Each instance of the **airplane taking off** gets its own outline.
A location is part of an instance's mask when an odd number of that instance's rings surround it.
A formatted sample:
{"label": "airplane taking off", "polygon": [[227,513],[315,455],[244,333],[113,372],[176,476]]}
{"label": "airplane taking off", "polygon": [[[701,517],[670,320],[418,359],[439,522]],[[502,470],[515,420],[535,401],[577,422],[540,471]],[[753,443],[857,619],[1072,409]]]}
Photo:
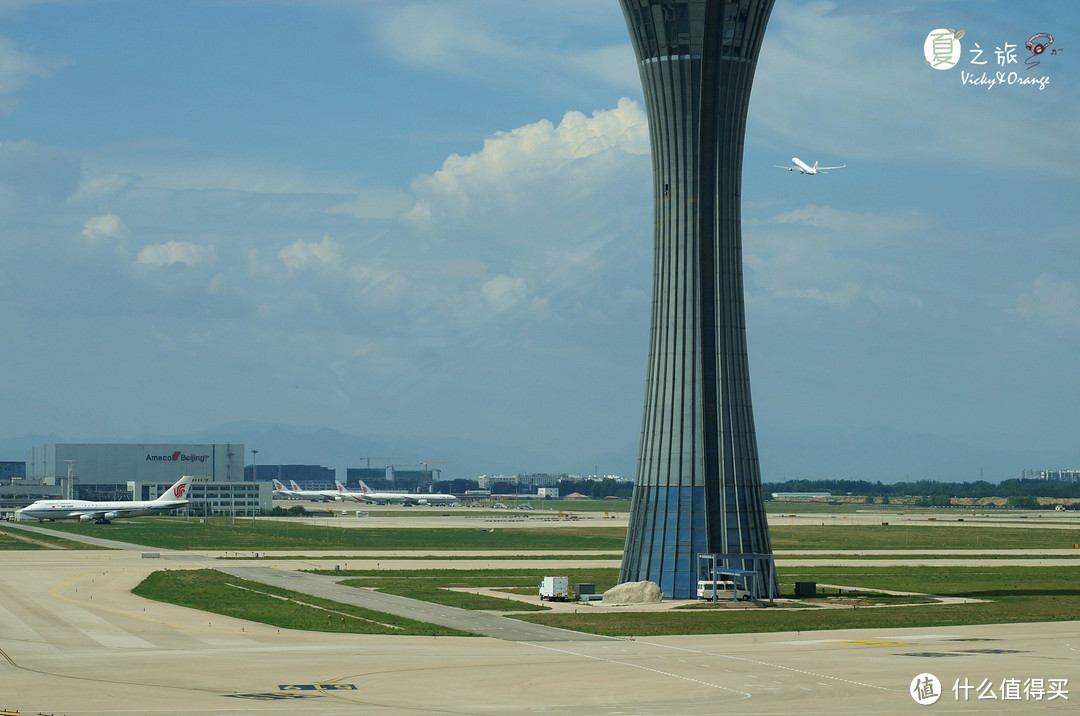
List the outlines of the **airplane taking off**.
{"label": "airplane taking off", "polygon": [[827,173],[827,170],[845,168],[845,165],[826,167],[819,167],[817,162],[811,167],[797,157],[792,157],[793,166],[788,166],[772,165],[776,168],[780,168],[790,171],[800,171],[801,174],[814,175],[821,173]]}
{"label": "airplane taking off", "polygon": [[40,522],[60,520],[77,520],[83,522],[95,522],[99,524],[109,524],[112,519],[133,517],[156,514],[188,505],[190,500],[184,498],[194,477],[184,476],[155,500],[129,501],[46,500],[39,500],[16,512],[15,519],[26,521],[36,519]]}

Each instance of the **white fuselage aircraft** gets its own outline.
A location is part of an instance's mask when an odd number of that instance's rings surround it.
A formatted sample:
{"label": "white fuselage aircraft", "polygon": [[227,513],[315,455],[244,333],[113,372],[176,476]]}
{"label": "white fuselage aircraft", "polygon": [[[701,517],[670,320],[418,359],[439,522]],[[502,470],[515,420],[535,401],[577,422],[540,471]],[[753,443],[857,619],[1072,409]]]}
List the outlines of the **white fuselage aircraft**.
{"label": "white fuselage aircraft", "polygon": [[155,500],[129,501],[46,500],[39,500],[16,512],[16,520],[32,520],[36,518],[39,522],[61,520],[78,520],[82,522],[96,522],[100,524],[109,524],[112,519],[151,515],[189,505],[189,500],[184,498],[193,479],[191,476],[184,476]]}
{"label": "white fuselage aircraft", "polygon": [[798,171],[803,174],[814,175],[821,173],[827,173],[827,170],[845,168],[845,165],[826,167],[820,167],[817,162],[811,167],[797,157],[792,157],[793,166],[786,166],[774,165],[775,168],[779,168],[791,171]]}
{"label": "white fuselage aircraft", "polygon": [[278,479],[272,479],[273,489],[273,496],[278,498],[291,499],[299,499],[299,497],[294,490],[287,489]]}
{"label": "white fuselage aircraft", "polygon": [[369,502],[381,504],[390,503],[398,504],[421,505],[447,504],[459,501],[454,495],[438,493],[415,493],[381,492],[372,491],[363,481],[359,481],[360,492],[348,492],[345,487],[340,481],[334,481],[342,498],[360,502]]}
{"label": "white fuselage aircraft", "polygon": [[337,490],[302,490],[294,480],[290,480],[291,492],[298,498],[313,501],[328,501],[341,500]]}

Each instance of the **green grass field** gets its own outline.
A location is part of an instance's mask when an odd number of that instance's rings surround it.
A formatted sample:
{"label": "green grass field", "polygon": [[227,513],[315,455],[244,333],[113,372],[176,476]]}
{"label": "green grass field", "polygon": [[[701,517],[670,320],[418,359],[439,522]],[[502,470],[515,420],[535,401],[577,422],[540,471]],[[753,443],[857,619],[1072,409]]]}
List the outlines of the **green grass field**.
{"label": "green grass field", "polygon": [[[595,524],[542,528],[515,528],[512,523],[488,528],[457,528],[419,529],[410,527],[346,529],[334,526],[332,517],[327,524],[266,519],[230,522],[227,518],[195,519],[169,518],[144,518],[103,525],[63,522],[44,524],[60,533],[84,534],[162,548],[250,551],[281,550],[435,550],[482,550],[503,551],[526,550],[608,550],[621,553],[626,529]],[[1080,530],[1031,528],[994,529],[989,527],[898,525],[847,525],[839,521],[822,525],[781,525],[770,528],[773,550],[942,549],[967,549],[974,550],[1071,548],[1080,543]]]}
{"label": "green grass field", "polygon": [[985,567],[937,569],[932,567],[815,568],[810,570],[779,569],[782,595],[792,596],[794,581],[808,581],[989,600],[985,602],[950,605],[937,604],[833,609],[810,609],[686,610],[617,614],[580,613],[519,615],[520,619],[570,629],[614,636],[645,636],[671,634],[728,633],[864,628],[954,626],[977,624],[1068,621],[1080,619],[1080,569],[1054,567],[1032,568],[1005,567],[989,569]]}
{"label": "green grass field", "polygon": [[866,525],[827,524],[823,525],[781,525],[769,528],[773,550],[812,549],[846,550],[865,549],[960,549],[983,550],[1008,549],[1071,549],[1080,542],[1080,530],[1040,528],[1002,528],[966,526]]}
{"label": "green grass field", "polygon": [[615,527],[579,526],[516,529],[511,526],[499,526],[493,529],[463,528],[423,529],[418,528],[348,529],[327,525],[271,519],[228,521],[227,517],[209,519],[146,518],[121,521],[106,525],[66,522],[47,523],[43,525],[60,533],[76,533],[161,548],[243,551],[288,550],[404,550],[566,550],[621,550],[624,543],[625,529]]}
{"label": "green grass field", "polygon": [[[469,609],[536,612],[515,617],[558,627],[614,636],[639,636],[867,628],[953,626],[972,624],[1048,622],[1080,619],[1080,571],[1076,568],[971,567],[942,570],[929,567],[779,569],[782,597],[791,598],[796,580],[843,585],[845,599],[853,596],[850,587],[862,591],[853,608],[845,600],[840,608],[819,608],[837,602],[834,589],[816,599],[801,600],[794,608],[718,609],[690,601],[695,608],[655,612],[596,613],[584,608],[576,613],[543,612],[543,605],[449,591],[449,587],[486,587],[533,595],[545,572],[534,570],[421,570],[389,573],[376,570],[334,571],[350,586],[380,589],[394,594]],[[441,626],[405,624],[406,620],[239,580],[210,570],[156,572],[134,591],[141,596],[289,628],[372,633],[431,634]],[[589,582],[603,592],[617,581],[616,569],[560,570],[572,583]],[[927,604],[920,598],[867,595],[865,590],[886,589],[986,601],[951,605]],[[280,600],[269,594],[289,596],[293,601]],[[338,612],[347,613],[344,624]]]}
{"label": "green grass field", "polygon": [[348,633],[449,636],[470,636],[467,632],[364,609],[233,577],[217,571],[216,570],[172,570],[153,573],[131,591],[141,597],[224,615],[268,624],[282,628]]}
{"label": "green grass field", "polygon": [[29,550],[52,549],[101,549],[101,548],[70,540],[57,536],[45,535],[38,533],[34,533],[5,525],[0,525],[0,550]]}

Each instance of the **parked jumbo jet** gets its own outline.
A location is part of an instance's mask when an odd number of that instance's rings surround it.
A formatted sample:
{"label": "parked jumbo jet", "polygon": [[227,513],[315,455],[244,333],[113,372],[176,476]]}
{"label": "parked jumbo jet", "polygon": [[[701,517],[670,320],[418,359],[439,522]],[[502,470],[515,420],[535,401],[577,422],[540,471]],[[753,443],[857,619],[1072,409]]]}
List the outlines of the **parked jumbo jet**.
{"label": "parked jumbo jet", "polygon": [[798,158],[793,156],[792,161],[795,166],[786,166],[774,165],[775,168],[779,168],[791,171],[800,171],[801,174],[814,175],[821,173],[827,173],[827,170],[845,168],[846,165],[827,167],[819,167],[817,162],[811,167]]}
{"label": "parked jumbo jet", "polygon": [[194,477],[184,476],[155,500],[129,501],[46,500],[39,500],[15,513],[16,520],[28,520],[36,519],[40,522],[60,520],[78,520],[82,522],[95,522],[101,524],[109,524],[112,519],[133,517],[156,514],[188,505],[190,500],[184,498]]}

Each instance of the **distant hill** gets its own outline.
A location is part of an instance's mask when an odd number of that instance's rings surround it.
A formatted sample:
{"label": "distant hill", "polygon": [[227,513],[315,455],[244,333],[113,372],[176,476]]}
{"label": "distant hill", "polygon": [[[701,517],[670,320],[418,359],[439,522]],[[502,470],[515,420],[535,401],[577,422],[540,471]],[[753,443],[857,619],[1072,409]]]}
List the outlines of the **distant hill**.
{"label": "distant hill", "polygon": [[[251,449],[258,449],[258,464],[318,464],[337,469],[341,478],[346,468],[371,466],[412,465],[428,460],[444,479],[475,478],[479,475],[544,472],[586,475],[598,472],[633,477],[636,469],[637,435],[629,436],[624,444],[586,456],[563,454],[557,444],[545,452],[463,439],[380,435],[353,435],[334,430],[243,421],[189,434],[145,434],[88,438],[50,434],[0,438],[0,460],[23,460],[28,447],[56,442],[181,443],[242,443],[247,451],[245,462],[251,464]],[[774,482],[797,479],[846,479],[891,482],[926,479],[950,482],[984,480],[993,482],[1020,477],[1022,469],[1070,469],[1080,467],[1080,447],[1048,451],[977,447],[925,434],[904,432],[883,428],[816,429],[796,431],[760,424],[757,433],[763,481]]]}

